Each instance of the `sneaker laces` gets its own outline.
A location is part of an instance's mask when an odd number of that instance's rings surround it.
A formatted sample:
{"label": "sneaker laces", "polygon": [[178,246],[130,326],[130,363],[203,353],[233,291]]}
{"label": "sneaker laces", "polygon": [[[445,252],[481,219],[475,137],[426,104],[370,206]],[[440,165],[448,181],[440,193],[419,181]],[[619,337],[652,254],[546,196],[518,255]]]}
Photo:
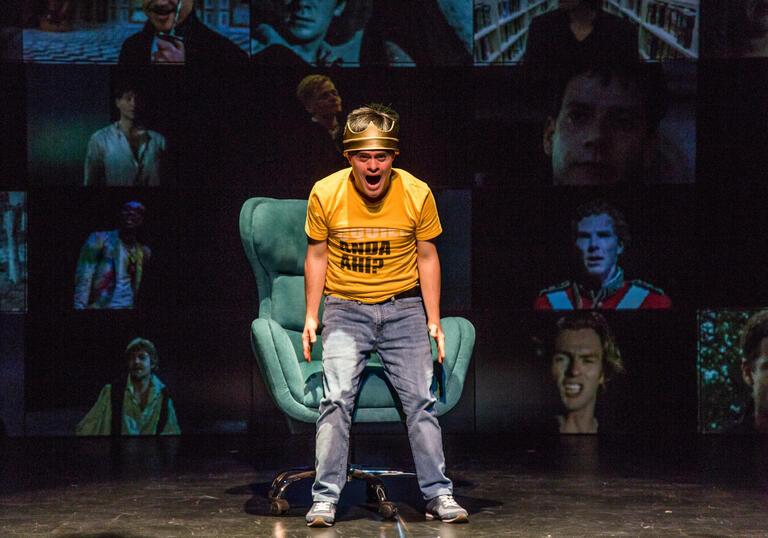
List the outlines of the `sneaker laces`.
{"label": "sneaker laces", "polygon": [[445,508],[460,508],[460,507],[453,497],[452,495],[442,495],[440,499],[440,504]]}
{"label": "sneaker laces", "polygon": [[315,502],[312,509],[314,511],[326,511],[328,512],[332,510],[332,507],[333,503],[325,501],[318,501],[320,502]]}

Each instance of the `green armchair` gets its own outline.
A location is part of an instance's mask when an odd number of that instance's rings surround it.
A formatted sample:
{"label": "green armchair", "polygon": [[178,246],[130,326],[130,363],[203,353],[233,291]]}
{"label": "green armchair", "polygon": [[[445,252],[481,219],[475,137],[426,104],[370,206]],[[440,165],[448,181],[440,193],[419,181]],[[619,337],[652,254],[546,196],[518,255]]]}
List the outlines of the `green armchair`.
{"label": "green armchair", "polygon": [[[252,348],[268,392],[278,408],[290,418],[301,422],[314,423],[319,415],[318,408],[323,395],[321,345],[313,346],[312,361],[308,363],[303,358],[301,336],[304,322],[305,306],[303,269],[307,245],[304,229],[307,200],[284,200],[265,198],[251,198],[244,203],[240,213],[239,226],[243,246],[256,278],[259,297],[259,312],[251,327]],[[465,318],[448,317],[441,320],[446,339],[446,355],[441,368],[436,368],[435,386],[438,401],[435,407],[438,416],[446,413],[456,405],[461,395],[475,340],[475,329]],[[390,385],[378,358],[373,354],[365,370],[353,418],[354,422],[399,422],[404,418],[396,394]],[[286,487],[293,481],[312,476],[313,470],[299,470],[282,473],[274,481],[270,492],[271,512],[277,515],[289,510],[283,495]],[[367,480],[369,494],[379,500],[379,511],[386,517],[394,515],[396,508],[388,502],[380,481],[374,475],[351,466],[350,476]],[[433,355],[436,361],[436,349],[433,341]],[[322,323],[318,335],[322,339]]]}

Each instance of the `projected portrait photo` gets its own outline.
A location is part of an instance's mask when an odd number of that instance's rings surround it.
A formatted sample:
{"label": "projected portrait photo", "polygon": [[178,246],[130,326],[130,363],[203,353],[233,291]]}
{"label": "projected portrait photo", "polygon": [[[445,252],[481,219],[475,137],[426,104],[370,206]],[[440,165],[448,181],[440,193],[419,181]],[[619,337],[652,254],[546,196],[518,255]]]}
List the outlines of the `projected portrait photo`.
{"label": "projected portrait photo", "polygon": [[638,48],[638,28],[631,19],[610,13],[603,9],[603,0],[558,0],[556,9],[533,18],[530,23],[523,61],[531,63],[536,62],[571,64],[598,60],[609,61],[633,61],[639,59]]}
{"label": "projected portrait photo", "polygon": [[699,400],[699,432],[704,433],[719,433],[749,435],[768,435],[768,309],[757,311],[729,310],[702,310],[698,312],[699,350],[697,363]]}
{"label": "projected portrait photo", "polygon": [[[475,88],[473,140],[476,170],[488,185],[552,185],[687,184],[696,182],[696,114],[697,64],[683,61],[658,63],[639,62],[550,65],[538,63],[511,68],[507,71],[478,69],[477,77],[483,81]],[[484,158],[489,148],[499,149],[493,159]]]}
{"label": "projected portrait photo", "polygon": [[27,227],[26,193],[18,191],[0,191],[0,214],[2,218],[0,225],[0,312],[24,312],[27,308]]}
{"label": "projected portrait photo", "polygon": [[694,59],[698,57],[699,45],[699,1],[669,2],[616,0],[507,1],[475,0],[474,56],[476,64],[511,63],[523,61],[529,64],[538,62],[566,64],[600,59],[614,61],[631,59],[653,60]]}
{"label": "projected portrait photo", "polygon": [[683,183],[691,180],[691,171],[681,150],[660,131],[660,124],[667,111],[668,102],[663,74],[659,66],[631,64],[605,64],[573,70],[562,78],[559,94],[545,124],[542,143],[544,152],[551,161],[553,185],[594,185],[631,182],[662,183]]}
{"label": "projected portrait photo", "polygon": [[303,66],[414,65],[471,65],[471,40],[472,4],[464,0],[430,0],[419,2],[402,2],[398,0],[267,0],[253,4],[251,46],[254,62],[261,65],[286,66],[298,67]]}
{"label": "projected portrait photo", "polygon": [[90,63],[107,64],[120,62],[125,65],[144,65],[170,63],[212,67],[244,65],[247,61],[249,17],[249,0],[231,0],[227,2],[215,2],[199,0],[52,0],[43,2],[36,0],[22,0],[24,61],[50,63]]}
{"label": "projected portrait photo", "polygon": [[593,200],[577,207],[571,220],[571,232],[574,278],[541,290],[534,304],[535,309],[571,310],[592,309],[671,309],[671,301],[662,290],[641,280],[627,280],[619,263],[619,258],[630,245],[631,238],[629,224],[619,209],[602,200]]}
{"label": "projected portrait photo", "polygon": [[129,435],[177,435],[181,433],[168,387],[156,375],[160,362],[158,351],[151,341],[138,337],[128,343],[123,353],[128,372],[127,377],[123,377],[103,386],[99,395],[97,401],[76,427],[76,434],[80,436],[109,435]]}
{"label": "projected portrait photo", "polygon": [[143,224],[146,208],[142,203],[135,201],[125,202],[120,210],[119,225],[115,230],[94,232],[89,235],[81,249],[75,273],[74,309],[132,309],[137,299],[143,274],[151,254],[150,248],[138,242],[138,234]]}
{"label": "projected portrait photo", "polygon": [[607,381],[624,371],[621,354],[605,318],[597,312],[572,313],[557,320],[551,359],[551,373],[559,394],[564,413],[557,415],[558,432],[563,434],[574,433],[597,434],[599,425],[594,413],[598,394],[605,389]]}
{"label": "projected portrait photo", "polygon": [[132,84],[128,81],[120,81],[115,86],[113,93],[115,107],[120,113],[117,121],[97,131],[89,138],[84,167],[84,186],[157,186],[161,184],[161,163],[166,151],[166,141],[164,136],[155,131],[144,128],[139,120],[139,111],[141,104],[141,95],[137,84]]}
{"label": "projected portrait photo", "polygon": [[701,32],[702,52],[702,57],[768,57],[768,10],[765,3],[761,0],[701,0],[702,18]]}

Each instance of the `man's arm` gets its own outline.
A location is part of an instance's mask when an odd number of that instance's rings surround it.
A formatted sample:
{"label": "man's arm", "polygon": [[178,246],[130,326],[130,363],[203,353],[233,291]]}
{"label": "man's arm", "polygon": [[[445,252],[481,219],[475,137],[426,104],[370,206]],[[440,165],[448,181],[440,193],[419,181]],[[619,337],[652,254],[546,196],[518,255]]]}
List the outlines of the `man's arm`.
{"label": "man's arm", "polygon": [[425,308],[430,336],[435,339],[438,349],[438,359],[441,363],[445,355],[444,335],[440,324],[440,303],[441,281],[440,263],[435,243],[429,240],[417,240],[417,261],[421,291]]}
{"label": "man's arm", "polygon": [[327,240],[318,241],[308,238],[308,245],[304,268],[306,308],[305,324],[302,335],[303,351],[304,357],[309,363],[311,359],[311,347],[317,340],[316,333],[319,323],[319,310],[325,283],[326,272],[328,260]]}
{"label": "man's arm", "polygon": [[89,141],[87,148],[86,156],[84,166],[84,186],[101,185],[105,183],[104,160],[103,149],[96,137],[95,133]]}
{"label": "man's arm", "polygon": [[100,237],[100,234],[93,233],[88,238],[82,248],[77,262],[75,278],[74,309],[83,309],[88,308],[93,279],[97,263],[97,259],[100,255],[100,251],[103,247],[103,242]]}

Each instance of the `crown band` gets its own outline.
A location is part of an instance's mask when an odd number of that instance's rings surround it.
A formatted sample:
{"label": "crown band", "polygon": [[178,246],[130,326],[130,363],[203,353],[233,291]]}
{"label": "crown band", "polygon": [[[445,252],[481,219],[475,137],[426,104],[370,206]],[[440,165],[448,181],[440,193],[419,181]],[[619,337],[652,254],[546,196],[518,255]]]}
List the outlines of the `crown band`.
{"label": "crown band", "polygon": [[398,133],[397,125],[393,124],[389,130],[385,131],[378,128],[370,121],[368,125],[363,131],[355,132],[350,127],[348,122],[346,126],[343,139],[344,153],[355,151],[370,150],[382,150],[398,152],[398,144],[399,140],[396,136]]}

